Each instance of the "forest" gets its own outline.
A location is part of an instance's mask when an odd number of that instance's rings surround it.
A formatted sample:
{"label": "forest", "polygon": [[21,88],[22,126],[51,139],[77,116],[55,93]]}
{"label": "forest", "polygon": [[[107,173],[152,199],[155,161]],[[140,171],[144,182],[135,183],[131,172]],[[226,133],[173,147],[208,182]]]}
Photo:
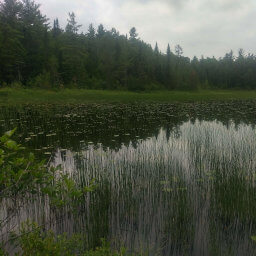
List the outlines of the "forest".
{"label": "forest", "polygon": [[65,28],[60,27],[57,17],[51,25],[49,20],[40,10],[40,5],[31,0],[4,0],[0,5],[0,87],[16,87],[52,89],[71,88],[125,90],[141,91],[146,90],[186,90],[209,89],[256,89],[256,54],[246,54],[243,49],[239,49],[237,56],[232,50],[220,58],[211,57],[191,58],[183,56],[183,48],[179,45],[171,47],[168,43],[165,53],[159,50],[157,42],[154,47],[140,39],[135,27],[131,28],[128,34],[122,35],[114,28],[107,30],[101,23],[97,28],[91,23],[86,32],[79,32],[87,30],[79,24],[74,13],[69,13]]}

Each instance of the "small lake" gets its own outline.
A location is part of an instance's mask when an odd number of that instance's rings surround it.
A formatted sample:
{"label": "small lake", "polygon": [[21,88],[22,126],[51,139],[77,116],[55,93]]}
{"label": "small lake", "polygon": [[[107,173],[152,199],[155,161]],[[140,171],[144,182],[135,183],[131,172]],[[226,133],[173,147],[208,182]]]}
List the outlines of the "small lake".
{"label": "small lake", "polygon": [[16,139],[34,152],[40,158],[49,159],[50,164],[54,166],[60,165],[64,171],[70,174],[77,183],[84,186],[95,180],[98,185],[94,192],[88,194],[76,217],[64,212],[60,215],[52,212],[46,202],[33,204],[23,210],[23,216],[16,221],[29,217],[39,222],[47,222],[48,227],[59,233],[85,232],[88,246],[95,247],[103,237],[110,241],[113,247],[125,246],[128,252],[138,254],[143,251],[146,255],[217,255],[244,255],[248,256],[256,255],[256,243],[250,238],[256,234],[256,101],[230,101],[224,102],[165,104],[160,103],[138,104],[101,104],[57,106],[52,105],[13,107],[0,107],[0,133],[17,127]]}

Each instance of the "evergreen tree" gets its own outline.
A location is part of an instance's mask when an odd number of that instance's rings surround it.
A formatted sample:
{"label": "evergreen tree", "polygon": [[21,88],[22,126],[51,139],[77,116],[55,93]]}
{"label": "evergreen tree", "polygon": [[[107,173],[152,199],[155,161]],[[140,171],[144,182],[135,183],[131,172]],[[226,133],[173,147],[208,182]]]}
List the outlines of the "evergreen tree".
{"label": "evergreen tree", "polygon": [[183,54],[183,50],[181,46],[180,45],[176,45],[175,48],[175,54],[179,57],[181,57]]}
{"label": "evergreen tree", "polygon": [[49,27],[48,20],[45,15],[42,14],[40,10],[40,5],[31,0],[22,0],[22,7],[20,15],[21,28],[22,34],[22,43],[25,50],[25,62],[24,66],[22,70],[22,74],[24,78],[24,82],[27,83],[31,80],[31,85],[33,85],[32,78],[36,77],[43,73],[46,69],[49,55],[49,44],[48,29]]}
{"label": "evergreen tree", "polygon": [[0,4],[0,8],[1,22],[3,22],[12,26],[16,26],[20,18],[20,13],[22,8],[22,4],[17,0],[5,0],[1,3]]}
{"label": "evergreen tree", "polygon": [[61,30],[59,25],[59,21],[57,17],[55,20],[54,18],[54,23],[52,31],[53,32],[53,36],[56,37],[61,34]]}
{"label": "evergreen tree", "polygon": [[74,12],[72,12],[68,14],[69,16],[69,18],[67,20],[68,22],[66,26],[66,29],[65,29],[67,33],[76,34],[78,33],[79,29],[82,25],[80,25],[77,23],[75,17],[76,19]]}
{"label": "evergreen tree", "polygon": [[61,85],[65,87],[73,86],[97,89],[114,89],[118,88],[136,90],[144,90],[154,84],[155,88],[176,89],[196,89],[199,85],[203,88],[231,88],[256,89],[256,58],[255,54],[245,54],[244,50],[239,50],[237,58],[231,50],[223,57],[218,59],[214,58],[195,58],[191,60],[183,56],[183,50],[180,44],[176,46],[173,54],[168,43],[166,53],[161,53],[156,42],[154,49],[139,38],[135,27],[131,28],[128,39],[127,35],[122,35],[114,28],[108,30],[101,24],[97,27],[97,33],[91,23],[86,34],[79,33],[80,26],[76,21],[74,12],[70,12],[65,31],[60,28],[58,19],[54,20],[52,29],[49,28],[48,19],[40,12],[40,6],[32,0],[3,0],[0,4],[0,82],[10,84],[17,81],[21,82],[26,86],[44,87],[48,88]]}
{"label": "evergreen tree", "polygon": [[138,34],[135,27],[132,27],[129,32],[130,38],[131,39],[136,39],[138,36]]}
{"label": "evergreen tree", "polygon": [[170,45],[168,43],[166,54],[166,59],[165,76],[165,84],[167,88],[168,89],[172,89],[174,88],[172,76],[171,59],[171,54],[172,54],[170,49]]}
{"label": "evergreen tree", "polygon": [[91,39],[95,38],[95,30],[92,23],[89,25],[89,26],[87,35],[89,39]]}
{"label": "evergreen tree", "polygon": [[156,42],[154,50],[154,53],[158,55],[159,53],[158,43]]}
{"label": "evergreen tree", "polygon": [[105,32],[104,26],[101,24],[98,26],[97,32],[97,36],[98,38],[102,38],[104,36]]}
{"label": "evergreen tree", "polygon": [[21,3],[15,0],[6,0],[0,4],[0,81],[8,83],[15,81],[21,81],[22,79],[21,70],[24,64],[24,48],[22,44],[22,40],[23,36],[21,32],[20,15],[22,7]]}

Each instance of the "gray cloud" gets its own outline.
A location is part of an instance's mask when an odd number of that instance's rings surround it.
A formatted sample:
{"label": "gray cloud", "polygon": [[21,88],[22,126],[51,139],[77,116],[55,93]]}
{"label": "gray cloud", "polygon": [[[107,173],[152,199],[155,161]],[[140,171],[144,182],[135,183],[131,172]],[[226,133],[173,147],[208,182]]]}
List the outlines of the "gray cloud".
{"label": "gray cloud", "polygon": [[199,56],[222,56],[231,49],[236,50],[241,47],[250,52],[256,53],[256,0],[131,0],[127,1],[121,0],[75,0],[71,2],[70,0],[40,0],[42,5],[41,9],[47,16],[51,18],[59,17],[62,26],[65,26],[68,12],[73,11],[76,13],[78,22],[83,24],[83,30],[87,29],[89,23],[92,22],[96,25],[103,23],[108,28],[115,27],[122,33],[128,33],[129,29],[134,25],[137,29],[141,39],[154,45],[157,40],[162,51],[165,51],[168,42],[174,48],[175,44],[179,44],[183,46],[184,50],[184,54],[191,57],[195,55]]}
{"label": "gray cloud", "polygon": [[[191,0],[158,0],[158,3],[164,3],[168,5],[168,6],[172,8],[176,8],[178,9],[183,8],[183,7],[186,3],[190,1]],[[137,1],[144,3],[153,2],[156,0],[139,0]]]}

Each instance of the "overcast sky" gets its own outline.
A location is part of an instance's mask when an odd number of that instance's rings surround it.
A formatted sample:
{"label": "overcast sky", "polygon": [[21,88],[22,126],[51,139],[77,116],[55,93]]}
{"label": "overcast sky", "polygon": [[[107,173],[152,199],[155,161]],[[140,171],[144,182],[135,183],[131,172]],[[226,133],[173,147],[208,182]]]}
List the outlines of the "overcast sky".
{"label": "overcast sky", "polygon": [[140,38],[154,46],[157,41],[161,50],[165,52],[168,42],[173,50],[176,44],[180,44],[183,48],[185,56],[191,57],[195,55],[199,57],[202,55],[219,57],[232,49],[236,52],[239,48],[243,48],[247,52],[256,53],[256,0],[71,0],[35,0],[40,3],[42,12],[52,20],[58,16],[61,25],[64,27],[67,19],[67,13],[72,11],[76,14],[78,22],[83,25],[82,31],[87,31],[89,23],[93,23],[96,26],[101,23],[108,29],[114,27],[123,34],[128,33],[130,28],[135,26]]}

